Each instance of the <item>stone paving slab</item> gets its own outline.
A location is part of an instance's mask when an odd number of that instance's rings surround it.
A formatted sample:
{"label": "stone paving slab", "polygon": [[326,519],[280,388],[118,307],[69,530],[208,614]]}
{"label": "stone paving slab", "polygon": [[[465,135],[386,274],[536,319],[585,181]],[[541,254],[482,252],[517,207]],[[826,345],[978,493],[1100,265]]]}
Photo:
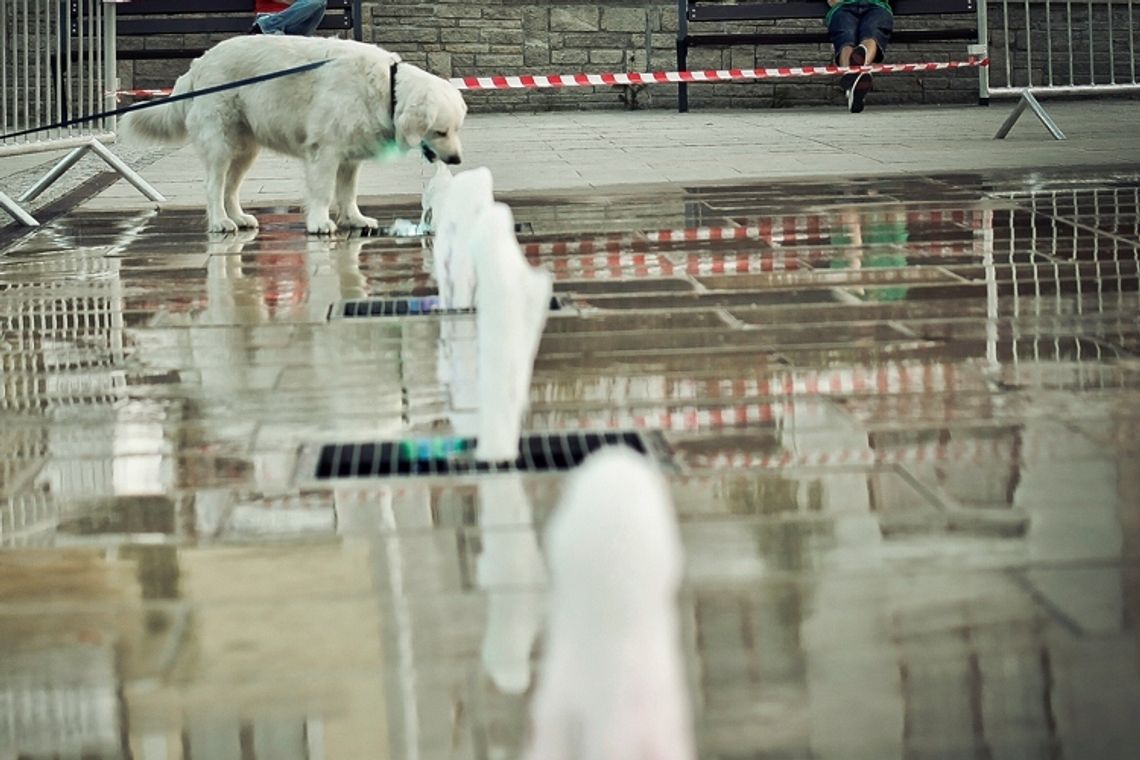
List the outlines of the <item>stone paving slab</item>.
{"label": "stone paving slab", "polygon": [[[992,139],[1013,104],[997,100],[989,107],[966,106],[919,108],[882,107],[854,115],[834,109],[806,108],[782,111],[716,111],[679,114],[663,111],[514,114],[472,114],[463,131],[467,168],[489,166],[499,192],[601,188],[630,184],[724,182],[812,176],[849,177],[1060,166],[1109,165],[1140,153],[1140,134],[1126,126],[1140,121],[1140,101],[1058,101],[1045,104],[1070,139],[1055,142],[1033,117],[1025,114],[1006,140]],[[168,207],[202,207],[200,166],[190,147],[182,147],[147,167],[143,173],[168,199]],[[243,201],[255,205],[298,200],[301,196],[301,170],[296,161],[266,154],[258,159],[245,183]],[[360,194],[377,198],[420,194],[431,169],[410,157],[389,164],[367,166],[361,175]],[[121,181],[84,205],[92,209],[135,209],[151,205],[129,186]]]}

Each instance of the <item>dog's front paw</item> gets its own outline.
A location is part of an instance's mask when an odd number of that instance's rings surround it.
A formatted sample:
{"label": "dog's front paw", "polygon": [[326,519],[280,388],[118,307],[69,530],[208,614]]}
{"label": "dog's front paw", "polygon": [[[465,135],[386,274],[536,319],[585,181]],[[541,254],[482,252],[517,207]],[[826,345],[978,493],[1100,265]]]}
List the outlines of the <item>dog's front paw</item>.
{"label": "dog's front paw", "polygon": [[326,235],[332,235],[337,229],[335,222],[328,216],[323,219],[317,220],[309,220],[307,223],[307,230],[309,234]]}
{"label": "dog's front paw", "polygon": [[235,233],[239,228],[236,222],[228,218],[223,218],[209,221],[206,231],[213,233]]}
{"label": "dog's front paw", "polygon": [[259,220],[254,216],[247,213],[241,213],[231,216],[230,219],[241,229],[259,229]]}
{"label": "dog's front paw", "polygon": [[370,217],[359,214],[354,214],[341,219],[341,226],[348,228],[375,229],[379,228],[379,221],[375,218]]}

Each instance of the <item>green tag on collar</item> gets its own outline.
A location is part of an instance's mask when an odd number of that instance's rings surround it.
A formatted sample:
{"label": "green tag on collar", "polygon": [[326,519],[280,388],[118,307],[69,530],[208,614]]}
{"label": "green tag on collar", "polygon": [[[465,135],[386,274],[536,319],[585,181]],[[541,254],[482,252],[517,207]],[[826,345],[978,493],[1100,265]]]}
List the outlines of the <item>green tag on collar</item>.
{"label": "green tag on collar", "polygon": [[383,162],[387,162],[395,160],[403,156],[405,152],[404,148],[395,140],[383,142],[378,148],[374,158]]}

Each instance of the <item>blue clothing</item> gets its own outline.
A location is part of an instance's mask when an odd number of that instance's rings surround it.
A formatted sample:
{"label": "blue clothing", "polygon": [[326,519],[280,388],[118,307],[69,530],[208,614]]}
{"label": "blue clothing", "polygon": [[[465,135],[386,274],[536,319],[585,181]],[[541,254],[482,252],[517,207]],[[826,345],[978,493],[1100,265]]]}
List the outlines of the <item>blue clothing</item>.
{"label": "blue clothing", "polygon": [[326,0],[296,0],[291,6],[277,13],[259,15],[255,22],[261,29],[264,34],[279,34],[307,36],[315,31],[323,19],[327,5]]}
{"label": "blue clothing", "polygon": [[893,29],[893,15],[890,10],[878,3],[865,0],[856,0],[833,7],[827,19],[827,23],[837,62],[840,49],[846,46],[855,46],[865,39],[875,39],[878,49],[875,61],[867,61],[868,64],[882,61]]}

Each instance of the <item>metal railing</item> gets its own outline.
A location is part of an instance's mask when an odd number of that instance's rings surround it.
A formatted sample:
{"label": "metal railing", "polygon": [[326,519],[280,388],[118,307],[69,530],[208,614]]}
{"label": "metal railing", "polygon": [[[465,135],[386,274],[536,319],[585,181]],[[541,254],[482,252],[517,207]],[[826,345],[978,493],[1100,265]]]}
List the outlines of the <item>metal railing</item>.
{"label": "metal railing", "polygon": [[115,0],[3,0],[0,4],[0,157],[70,149],[70,153],[15,200],[0,191],[0,207],[25,225],[36,225],[36,220],[21,206],[38,196],[91,150],[144,194],[157,202],[164,198],[103,145],[114,140],[115,117],[99,115],[115,108],[116,70]]}
{"label": "metal railing", "polygon": [[1024,92],[1068,94],[1140,90],[1140,82],[1137,78],[1137,33],[1133,24],[1140,20],[1140,0],[978,0],[980,43],[988,45],[991,64],[981,96],[1020,95]]}

